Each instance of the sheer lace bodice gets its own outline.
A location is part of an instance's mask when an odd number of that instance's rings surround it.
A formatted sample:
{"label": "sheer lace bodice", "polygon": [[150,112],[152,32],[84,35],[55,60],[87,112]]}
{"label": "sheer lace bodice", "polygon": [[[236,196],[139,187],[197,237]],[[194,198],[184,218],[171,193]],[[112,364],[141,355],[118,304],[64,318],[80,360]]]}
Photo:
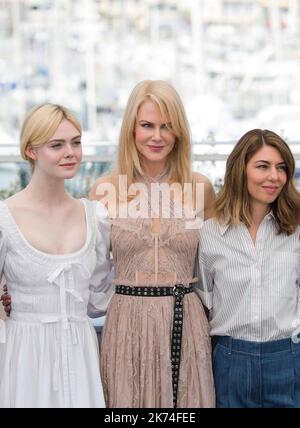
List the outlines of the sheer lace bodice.
{"label": "sheer lace bodice", "polygon": [[116,275],[114,284],[135,285],[170,285],[180,282],[186,284],[193,282],[194,263],[198,242],[198,234],[196,229],[188,229],[187,225],[190,220],[183,215],[179,219],[178,212],[183,210],[174,200],[170,200],[170,218],[152,218],[163,210],[161,203],[156,207],[152,203],[150,208],[151,192],[151,184],[159,181],[144,179],[143,183],[147,186],[148,198],[149,218],[139,218],[113,219],[111,233],[112,249]]}

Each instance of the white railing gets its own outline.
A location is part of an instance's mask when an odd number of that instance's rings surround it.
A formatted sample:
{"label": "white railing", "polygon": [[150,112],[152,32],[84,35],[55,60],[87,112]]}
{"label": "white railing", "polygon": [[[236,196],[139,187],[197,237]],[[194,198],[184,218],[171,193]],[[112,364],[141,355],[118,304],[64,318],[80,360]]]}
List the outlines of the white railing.
{"label": "white railing", "polygon": [[[205,141],[201,142],[197,142],[193,143],[193,153],[192,155],[193,161],[225,161],[234,146],[235,142],[229,141],[220,142],[210,141]],[[105,162],[110,163],[116,160],[116,147],[109,143],[97,143],[93,144],[85,144],[83,147],[84,151],[83,162]],[[17,163],[24,162],[19,153],[19,146],[12,144],[0,144],[0,163]],[[290,148],[296,160],[300,160],[300,141],[289,142]],[[103,150],[103,154],[99,152]]]}

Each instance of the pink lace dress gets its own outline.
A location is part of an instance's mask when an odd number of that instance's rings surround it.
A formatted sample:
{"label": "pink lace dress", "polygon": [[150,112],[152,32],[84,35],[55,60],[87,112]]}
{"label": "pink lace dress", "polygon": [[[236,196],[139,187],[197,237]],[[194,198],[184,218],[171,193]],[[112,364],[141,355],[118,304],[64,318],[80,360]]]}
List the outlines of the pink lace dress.
{"label": "pink lace dress", "polygon": [[[154,297],[146,297],[115,294],[112,298],[108,310],[101,345],[101,375],[107,407],[140,408],[169,408],[173,407],[172,373],[171,362],[171,342],[173,322],[174,296]],[[158,219],[143,219],[112,219],[111,237],[113,257],[115,268],[115,285],[137,286],[142,287],[167,286],[171,287],[180,282],[186,286],[198,280],[193,275],[199,235],[198,230],[186,229],[186,218]],[[205,407],[214,407],[215,403],[213,379],[211,364],[211,347],[207,320],[202,304],[196,292],[185,294],[183,301],[183,326],[181,350],[181,361],[178,389],[177,408]]]}

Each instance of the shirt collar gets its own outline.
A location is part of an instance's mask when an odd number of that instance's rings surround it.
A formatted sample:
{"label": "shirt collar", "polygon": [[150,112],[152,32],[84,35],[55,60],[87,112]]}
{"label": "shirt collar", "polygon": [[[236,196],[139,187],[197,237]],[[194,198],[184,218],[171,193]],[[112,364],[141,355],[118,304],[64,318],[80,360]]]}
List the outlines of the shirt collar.
{"label": "shirt collar", "polygon": [[231,225],[226,222],[226,220],[223,221],[218,223],[219,228],[221,236],[223,236]]}
{"label": "shirt collar", "polygon": [[277,221],[276,220],[275,216],[273,212],[273,211],[270,211],[265,217],[264,219],[271,220]]}
{"label": "shirt collar", "polygon": [[[225,234],[229,227],[233,226],[227,222],[229,221],[223,220],[225,221],[219,222],[218,221],[219,230],[222,237]],[[266,215],[262,221],[262,222],[266,220],[272,220],[276,222],[276,219],[274,214],[273,211],[268,212]]]}

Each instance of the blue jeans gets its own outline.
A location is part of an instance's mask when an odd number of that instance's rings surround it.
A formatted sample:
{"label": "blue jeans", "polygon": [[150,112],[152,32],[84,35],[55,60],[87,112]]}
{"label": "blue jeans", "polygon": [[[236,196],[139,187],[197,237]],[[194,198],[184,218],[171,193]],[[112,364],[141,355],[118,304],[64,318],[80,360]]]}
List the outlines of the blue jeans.
{"label": "blue jeans", "polygon": [[255,342],[233,339],[229,337],[222,336],[214,338],[215,346],[213,352],[213,365],[216,394],[216,405],[220,408],[239,408],[300,407],[300,343],[296,344],[290,339],[266,342]]}

